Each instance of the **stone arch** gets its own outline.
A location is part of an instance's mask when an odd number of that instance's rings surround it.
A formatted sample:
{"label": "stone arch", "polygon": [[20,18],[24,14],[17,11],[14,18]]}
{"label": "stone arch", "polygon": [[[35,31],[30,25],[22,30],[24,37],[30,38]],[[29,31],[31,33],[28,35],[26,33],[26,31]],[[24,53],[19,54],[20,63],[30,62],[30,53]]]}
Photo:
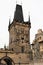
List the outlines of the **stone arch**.
{"label": "stone arch", "polygon": [[[1,64],[3,60],[6,64],[7,65],[14,65],[15,64],[13,60],[9,57],[7,56],[5,56],[1,58]],[[4,63],[3,62],[3,64],[4,64]]]}

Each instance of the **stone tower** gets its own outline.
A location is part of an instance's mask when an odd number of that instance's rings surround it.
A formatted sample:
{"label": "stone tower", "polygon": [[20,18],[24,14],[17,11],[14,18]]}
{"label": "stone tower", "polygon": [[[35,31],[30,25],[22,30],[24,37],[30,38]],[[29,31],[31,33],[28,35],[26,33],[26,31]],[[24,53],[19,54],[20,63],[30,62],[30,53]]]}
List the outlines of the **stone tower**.
{"label": "stone tower", "polygon": [[[37,34],[35,34],[35,38],[33,42],[32,47],[33,47],[33,49],[36,48],[36,45],[37,45],[37,50],[39,48],[38,53],[40,51],[39,55],[36,55],[40,57],[41,56],[41,58],[43,58],[43,32],[42,29],[38,29],[38,31]],[[37,43],[39,44],[37,45]],[[37,53],[36,54],[37,54]],[[39,55],[40,55],[40,56]]]}
{"label": "stone tower", "polygon": [[29,17],[29,21],[25,22],[24,21],[23,15],[22,6],[17,4],[16,3],[16,8],[13,21],[10,25],[10,21],[9,24],[9,30],[8,28],[9,32],[9,48],[15,51],[16,52],[28,52],[30,48],[30,30],[31,26],[30,19],[30,15]]}

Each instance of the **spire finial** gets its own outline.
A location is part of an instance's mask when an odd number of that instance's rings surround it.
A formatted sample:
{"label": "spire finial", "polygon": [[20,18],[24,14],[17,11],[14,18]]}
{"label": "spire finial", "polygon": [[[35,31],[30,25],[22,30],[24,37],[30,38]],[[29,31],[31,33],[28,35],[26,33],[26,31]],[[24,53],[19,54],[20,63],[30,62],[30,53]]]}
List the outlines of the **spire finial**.
{"label": "spire finial", "polygon": [[16,0],[16,4],[17,4],[17,0]]}
{"label": "spire finial", "polygon": [[22,6],[22,2],[21,0],[21,4]]}
{"label": "spire finial", "polygon": [[17,1],[17,0],[16,1],[16,4],[18,4],[22,5],[22,1],[20,0]]}

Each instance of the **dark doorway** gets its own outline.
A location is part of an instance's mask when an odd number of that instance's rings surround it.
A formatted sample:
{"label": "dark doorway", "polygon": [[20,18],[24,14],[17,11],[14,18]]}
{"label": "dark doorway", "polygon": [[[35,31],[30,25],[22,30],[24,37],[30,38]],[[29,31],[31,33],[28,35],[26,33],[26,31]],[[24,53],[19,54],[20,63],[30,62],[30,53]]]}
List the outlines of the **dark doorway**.
{"label": "dark doorway", "polygon": [[[4,61],[6,64],[4,65],[12,65],[12,62],[14,64],[13,60],[9,57],[3,57],[1,61]],[[3,63],[3,64],[4,64],[5,63]],[[2,62],[1,62],[1,63],[2,63]]]}

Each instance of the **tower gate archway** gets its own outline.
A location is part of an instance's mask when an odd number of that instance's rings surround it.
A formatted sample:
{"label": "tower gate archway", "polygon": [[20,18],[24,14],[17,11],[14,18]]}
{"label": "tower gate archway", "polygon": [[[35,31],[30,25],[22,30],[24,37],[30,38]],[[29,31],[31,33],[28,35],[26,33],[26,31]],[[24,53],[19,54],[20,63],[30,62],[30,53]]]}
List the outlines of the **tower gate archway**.
{"label": "tower gate archway", "polygon": [[6,56],[5,56],[1,58],[0,61],[0,65],[15,65],[13,61],[10,57]]}

